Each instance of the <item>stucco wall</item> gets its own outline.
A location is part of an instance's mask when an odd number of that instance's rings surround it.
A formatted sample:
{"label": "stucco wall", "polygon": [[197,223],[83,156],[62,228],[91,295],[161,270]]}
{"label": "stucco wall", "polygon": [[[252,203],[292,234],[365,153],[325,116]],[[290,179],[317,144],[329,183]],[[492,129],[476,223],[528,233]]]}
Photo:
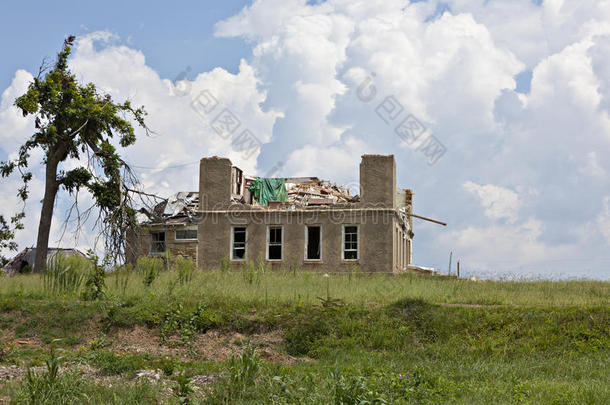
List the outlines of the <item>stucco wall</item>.
{"label": "stucco wall", "polygon": [[173,255],[179,255],[192,260],[197,263],[198,259],[198,240],[175,240],[175,229],[184,229],[186,228],[176,226],[166,227],[157,225],[150,227],[141,227],[129,237],[130,240],[126,261],[134,266],[139,256],[151,255],[150,251],[151,239],[151,232],[156,232],[165,230],[167,250]]}
{"label": "stucco wall", "polygon": [[[227,213],[206,213],[199,224],[199,266],[203,268],[218,268],[221,259],[230,257],[232,226],[247,226],[247,259],[256,261],[259,257],[266,261],[267,235],[267,226],[272,225],[282,225],[284,234],[282,261],[269,261],[273,268],[287,267],[294,263],[305,269],[324,271],[345,271],[351,266],[359,266],[366,271],[393,271],[393,227],[394,213],[387,211],[351,211],[347,210],[321,211],[310,210],[306,211],[267,211],[246,209],[238,212],[234,210]],[[359,225],[359,259],[355,261],[342,260],[342,226],[344,225]],[[322,234],[322,261],[305,261],[305,229],[307,225],[320,225]],[[241,261],[231,261],[236,266],[241,266]]]}

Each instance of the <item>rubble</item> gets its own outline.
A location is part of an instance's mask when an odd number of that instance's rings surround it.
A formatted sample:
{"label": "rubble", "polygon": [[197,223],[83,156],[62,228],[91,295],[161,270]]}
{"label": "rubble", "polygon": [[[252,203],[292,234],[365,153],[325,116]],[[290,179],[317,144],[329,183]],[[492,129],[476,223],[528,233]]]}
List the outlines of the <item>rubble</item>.
{"label": "rubble", "polygon": [[155,223],[177,224],[183,224],[196,222],[197,216],[197,212],[199,208],[199,196],[198,192],[178,192],[170,197],[166,200],[158,204],[151,210],[142,207],[136,215],[137,224],[144,225]]}
{"label": "rubble", "polygon": [[360,202],[359,196],[351,196],[349,189],[332,183],[328,181],[322,181],[315,177],[309,178],[286,178],[286,186],[289,204],[298,207],[302,207],[310,205],[327,205],[353,203]]}
{"label": "rubble", "polygon": [[[267,206],[263,206],[253,197],[252,193],[246,193],[247,187],[257,178],[249,176],[236,176],[234,178],[247,180],[242,184],[232,185],[235,191],[232,195],[230,203],[235,204],[249,205],[261,209],[280,209],[293,210],[298,208],[328,206],[340,204],[352,204],[360,202],[360,197],[356,195],[352,196],[348,188],[324,180],[320,180],[316,177],[300,177],[286,178],[285,183],[287,198],[287,202],[270,201]],[[169,225],[181,225],[196,222],[199,205],[199,194],[195,192],[186,192],[182,191],[173,195],[166,200],[158,204],[151,210],[143,208],[136,214],[136,219],[139,225],[146,225],[162,223]]]}

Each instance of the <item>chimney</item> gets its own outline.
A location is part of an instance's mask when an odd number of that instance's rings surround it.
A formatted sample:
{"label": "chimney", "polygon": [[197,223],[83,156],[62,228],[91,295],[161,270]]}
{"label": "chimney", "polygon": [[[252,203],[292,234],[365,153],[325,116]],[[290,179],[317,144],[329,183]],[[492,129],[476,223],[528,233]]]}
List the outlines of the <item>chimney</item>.
{"label": "chimney", "polygon": [[225,209],[229,206],[231,199],[231,174],[232,164],[230,160],[226,158],[215,157],[205,158],[201,159],[200,164],[199,193],[200,210]]}
{"label": "chimney", "polygon": [[364,207],[383,207],[396,209],[396,165],[393,155],[363,155],[360,167],[360,186],[361,202]]}

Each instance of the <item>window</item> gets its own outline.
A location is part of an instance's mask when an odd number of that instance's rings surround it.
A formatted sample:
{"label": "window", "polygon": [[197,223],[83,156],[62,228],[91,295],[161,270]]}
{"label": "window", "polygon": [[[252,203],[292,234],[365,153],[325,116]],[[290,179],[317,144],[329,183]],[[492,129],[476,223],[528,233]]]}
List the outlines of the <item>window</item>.
{"label": "window", "polygon": [[182,229],[180,230],[176,230],[175,233],[175,239],[178,240],[196,240],[198,235],[197,233],[197,229]]}
{"label": "window", "polygon": [[153,253],[162,253],[166,251],[166,246],[165,231],[161,231],[159,232],[151,232],[151,241],[150,252]]}
{"label": "window", "polygon": [[231,260],[242,260],[246,258],[247,234],[246,227],[233,227],[232,231],[231,252]]}
{"label": "window", "polygon": [[359,243],[358,226],[352,225],[343,225],[343,260],[357,260],[359,255],[358,254]]}
{"label": "window", "polygon": [[306,260],[321,260],[321,226],[306,226]]}
{"label": "window", "polygon": [[267,260],[282,260],[283,229],[281,226],[268,226],[267,249]]}

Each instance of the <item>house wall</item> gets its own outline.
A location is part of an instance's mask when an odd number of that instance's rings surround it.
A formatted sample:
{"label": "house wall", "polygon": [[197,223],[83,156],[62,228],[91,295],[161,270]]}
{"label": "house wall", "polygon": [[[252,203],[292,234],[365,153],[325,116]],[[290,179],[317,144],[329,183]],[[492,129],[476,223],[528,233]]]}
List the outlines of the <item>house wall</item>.
{"label": "house wall", "polygon": [[[175,230],[180,229],[184,229],[184,227],[174,226],[168,226],[166,227],[157,225],[149,227],[143,226],[133,232],[129,238],[128,251],[126,261],[134,266],[139,256],[154,255],[150,253],[151,240],[152,242],[151,232],[165,231],[166,237],[166,242],[167,250],[173,255],[179,255],[192,260],[197,264],[198,258],[198,240],[175,240]],[[156,255],[161,255],[157,253]]]}
{"label": "house wall", "polygon": [[360,190],[361,204],[368,207],[375,207],[396,208],[396,167],[393,155],[363,155],[360,165]]}
{"label": "house wall", "polygon": [[[245,226],[247,230],[247,259],[256,261],[260,258],[269,263],[276,269],[296,264],[304,269],[329,272],[334,271],[346,271],[351,266],[359,266],[366,271],[393,271],[394,266],[392,253],[394,212],[386,210],[379,211],[319,210],[289,211],[281,210],[273,211],[249,209],[243,209],[221,213],[209,212],[203,216],[199,226],[199,267],[206,269],[218,268],[220,261],[224,258],[230,258],[231,248],[231,234],[233,226]],[[322,234],[322,259],[318,261],[305,261],[305,230],[307,225],[320,225]],[[269,225],[283,225],[283,261],[266,261],[267,237],[267,229]],[[342,239],[343,225],[359,225],[359,260],[343,260]],[[241,266],[241,260],[230,261],[236,267]]]}
{"label": "house wall", "polygon": [[[199,266],[203,268],[217,268],[223,258],[230,258],[232,226],[246,226],[248,234],[247,245],[247,256],[249,260],[265,259],[267,246],[267,225],[283,225],[283,248],[284,256],[282,262],[270,261],[273,267],[287,266],[295,262],[306,269],[325,271],[343,271],[356,264],[366,271],[397,271],[400,258],[396,256],[398,237],[395,233],[396,185],[396,167],[393,155],[363,155],[360,167],[360,181],[361,203],[348,205],[343,208],[336,206],[331,209],[280,210],[274,211],[257,209],[247,205],[230,204],[231,192],[231,163],[228,159],[215,157],[202,159],[200,163],[200,203],[202,217],[199,226]],[[322,261],[305,261],[305,228],[308,224],[322,226]],[[355,261],[342,260],[342,225],[359,225],[359,259]],[[234,265],[241,266],[241,261],[233,261]]]}
{"label": "house wall", "polygon": [[[267,229],[269,225],[283,225],[283,257],[281,261],[267,261],[276,269],[297,265],[307,270],[330,271],[346,271],[352,266],[359,266],[363,271],[396,272],[402,271],[410,263],[411,251],[411,237],[405,238],[396,213],[396,167],[393,155],[363,155],[360,167],[361,203],[321,208],[311,207],[292,211],[263,209],[249,205],[231,204],[231,188],[232,164],[229,159],[215,157],[201,159],[199,186],[201,219],[198,225],[198,241],[184,242],[175,240],[174,228],[166,228],[166,243],[170,252],[192,258],[200,268],[208,269],[219,268],[222,259],[230,258],[232,226],[243,226],[247,227],[247,260],[266,260],[267,240]],[[321,225],[322,237],[321,241],[322,259],[318,261],[305,261],[306,225]],[[343,225],[359,225],[359,260],[343,260]],[[163,229],[159,226],[141,227],[133,236],[132,262],[140,255],[150,255],[150,230]],[[241,267],[242,260],[233,260],[231,265]],[[411,193],[405,197],[410,200]]]}

